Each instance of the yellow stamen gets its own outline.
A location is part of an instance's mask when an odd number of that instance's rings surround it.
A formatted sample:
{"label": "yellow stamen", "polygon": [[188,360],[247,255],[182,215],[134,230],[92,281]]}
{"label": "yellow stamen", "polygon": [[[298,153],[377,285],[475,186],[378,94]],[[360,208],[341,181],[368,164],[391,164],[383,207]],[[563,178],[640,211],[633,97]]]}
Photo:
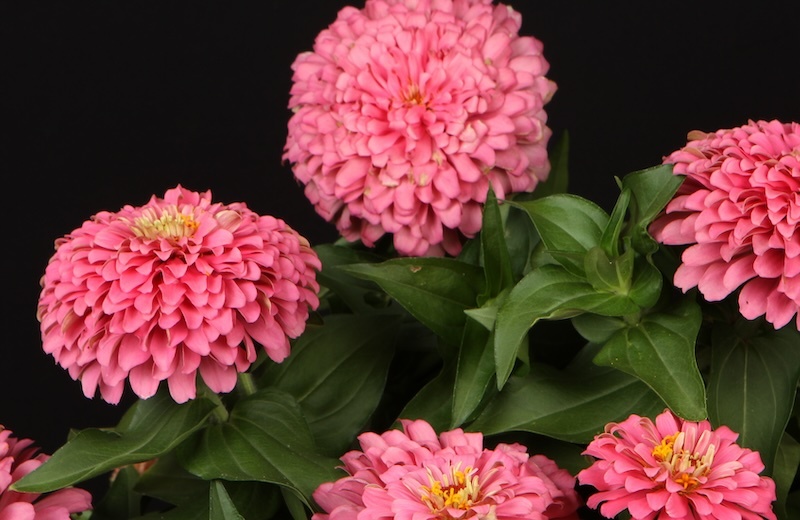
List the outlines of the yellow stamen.
{"label": "yellow stamen", "polygon": [[442,474],[441,480],[436,480],[428,469],[429,486],[423,486],[420,490],[420,500],[427,505],[432,513],[439,513],[448,508],[467,510],[480,500],[480,486],[478,476],[474,475],[475,471],[471,466],[461,470],[459,464],[450,469],[449,473]]}
{"label": "yellow stamen", "polygon": [[161,238],[169,238],[174,240],[178,240],[183,237],[188,237],[192,236],[199,226],[199,222],[195,220],[194,215],[181,213],[175,205],[161,210],[160,215],[156,210],[151,208],[144,211],[142,215],[136,218],[131,225],[132,231],[138,236],[150,239]]}
{"label": "yellow stamen", "polygon": [[684,492],[693,492],[701,483],[701,479],[710,473],[715,453],[715,445],[707,439],[711,432],[705,431],[695,445],[700,446],[707,446],[704,453],[692,452],[684,449],[685,433],[681,432],[665,436],[658,445],[653,446],[652,456],[669,472],[672,479],[683,487]]}

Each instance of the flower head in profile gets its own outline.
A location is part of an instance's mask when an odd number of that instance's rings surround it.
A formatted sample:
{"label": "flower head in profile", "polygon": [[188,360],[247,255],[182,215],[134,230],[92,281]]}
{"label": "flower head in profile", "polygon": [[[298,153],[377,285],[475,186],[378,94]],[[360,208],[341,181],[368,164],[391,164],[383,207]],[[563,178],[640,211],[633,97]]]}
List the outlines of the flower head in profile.
{"label": "flower head in profile", "polygon": [[708,302],[721,300],[741,286],[738,299],[741,314],[750,320],[763,316],[778,329],[794,320],[800,331],[800,162],[800,124],[774,121],[754,121],[740,127],[708,134],[691,132],[686,146],[665,158],[685,180],[663,215],[650,227],[654,237],[663,244],[688,245],[682,255],[682,262],[674,276],[675,285],[685,291],[696,286]]}
{"label": "flower head in profile", "polygon": [[313,520],[371,518],[392,518],[400,520],[476,519],[554,519],[577,520],[577,510],[580,505],[573,476],[542,455],[529,456],[524,447],[518,444],[500,444],[493,449],[484,448],[482,433],[467,433],[457,429],[437,435],[429,423],[421,420],[401,420],[404,431],[392,430],[380,434],[368,432],[359,436],[361,450],[350,451],[341,458],[348,475],[335,482],[321,484],[312,496],[325,512],[314,514]]}
{"label": "flower head in profile", "polygon": [[70,487],[64,488],[44,495],[36,493],[23,493],[11,490],[10,486],[43,464],[50,456],[40,453],[31,440],[14,438],[11,431],[0,425],[0,520],[70,520],[72,513],[86,512],[92,508],[90,493],[82,489]]}
{"label": "flower head in profile", "polygon": [[143,399],[153,396],[161,382],[166,380],[173,399],[180,403],[195,397],[197,375],[214,392],[230,392],[236,384],[237,374],[247,370],[257,357],[256,341],[273,361],[280,362],[290,353],[289,339],[302,334],[310,311],[319,305],[316,274],[321,262],[306,240],[278,218],[257,215],[242,203],[224,204],[212,202],[210,190],[201,194],[178,186],[140,207],[124,206],[119,212],[99,212],[79,228],[56,241],[56,249],[43,275],[38,310],[44,349],[76,380],[80,380],[86,397],[93,397],[97,390],[110,404],[119,402],[127,379],[134,393]]}
{"label": "flower head in profile", "polygon": [[775,483],[769,478],[758,474],[765,468],[758,453],[735,444],[738,435],[725,426],[713,430],[708,421],[694,422],[684,421],[667,409],[654,420],[633,415],[621,423],[612,423],[588,445],[584,453],[596,459],[591,466],[578,473],[579,484],[592,486],[598,490],[586,500],[590,508],[599,508],[603,517],[612,518],[627,508],[633,520],[700,519],[704,520],[738,518],[745,520],[775,519],[771,504],[776,498]]}
{"label": "flower head in profile", "polygon": [[458,254],[464,238],[474,236],[481,226],[481,213],[490,185],[499,199],[515,192],[531,192],[548,175],[550,167],[546,147],[551,134],[544,107],[556,90],[555,84],[544,76],[550,68],[542,54],[543,44],[533,37],[519,35],[521,16],[509,6],[486,0],[366,0],[364,8],[344,7],[334,22],[317,36],[312,51],[299,54],[291,67],[294,71],[289,106],[292,110],[283,159],[290,161],[295,176],[305,187],[305,194],[323,218],[333,221],[344,238],[371,246],[386,233],[391,233],[396,251],[402,255],[427,255]]}

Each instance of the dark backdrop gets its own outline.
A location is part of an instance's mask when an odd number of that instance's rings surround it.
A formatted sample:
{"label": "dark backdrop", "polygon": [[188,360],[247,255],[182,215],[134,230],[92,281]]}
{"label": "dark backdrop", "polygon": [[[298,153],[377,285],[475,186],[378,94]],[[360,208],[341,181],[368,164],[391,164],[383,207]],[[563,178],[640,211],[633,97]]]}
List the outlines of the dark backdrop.
{"label": "dark backdrop", "polygon": [[[289,112],[286,108],[291,80],[290,65],[297,53],[310,49],[316,34],[334,20],[345,0],[153,1],[76,0],[45,3],[30,1],[0,10],[4,37],[2,79],[11,92],[3,96],[4,149],[11,154],[1,164],[7,200],[3,230],[10,231],[3,254],[8,297],[4,299],[2,355],[0,359],[0,424],[52,451],[65,441],[69,427],[112,426],[124,409],[84,398],[79,386],[42,351],[35,314],[39,279],[53,250],[53,241],[102,209],[116,211],[124,204],[140,205],[179,183],[194,190],[211,189],[216,201],[245,201],[255,212],[281,217],[315,244],[335,239],[335,229],[316,215],[281,158]],[[571,140],[571,190],[610,208],[618,192],[613,176],[655,165],[666,154],[683,145],[687,131],[735,127],[753,119],[800,120],[799,46],[797,31],[800,2],[762,2],[741,11],[728,2],[659,2],[643,11],[642,2],[589,2],[508,0],[523,16],[523,32],[542,39],[558,91],[547,109],[555,135],[569,129]]]}

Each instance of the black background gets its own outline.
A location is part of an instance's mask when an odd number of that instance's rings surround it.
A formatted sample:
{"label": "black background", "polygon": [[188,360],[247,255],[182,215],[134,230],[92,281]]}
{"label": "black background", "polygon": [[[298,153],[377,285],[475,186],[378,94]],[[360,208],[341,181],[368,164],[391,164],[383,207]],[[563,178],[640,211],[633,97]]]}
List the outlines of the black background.
{"label": "black background", "polygon": [[[9,155],[2,163],[5,197],[4,287],[2,355],[0,359],[0,423],[52,453],[66,438],[69,428],[115,425],[131,395],[118,407],[85,398],[76,383],[42,351],[35,313],[40,277],[53,250],[53,241],[101,210],[117,210],[124,204],[140,205],[179,183],[196,191],[211,189],[215,200],[228,203],[241,200],[258,213],[279,216],[315,244],[336,239],[335,229],[316,215],[281,157],[285,139],[292,60],[299,52],[311,49],[315,35],[333,21],[344,0],[263,0],[258,2],[196,1],[99,1],[24,2],[2,8],[3,84],[12,88],[3,97],[3,147]],[[663,156],[684,144],[687,131],[728,128],[759,119],[800,120],[800,1],[746,3],[740,8],[729,2],[684,2],[619,2],[517,1],[510,2],[523,16],[522,34],[539,37],[559,89],[546,111],[555,136],[568,129],[571,139],[571,190],[610,209],[618,192],[613,176],[658,164]]]}

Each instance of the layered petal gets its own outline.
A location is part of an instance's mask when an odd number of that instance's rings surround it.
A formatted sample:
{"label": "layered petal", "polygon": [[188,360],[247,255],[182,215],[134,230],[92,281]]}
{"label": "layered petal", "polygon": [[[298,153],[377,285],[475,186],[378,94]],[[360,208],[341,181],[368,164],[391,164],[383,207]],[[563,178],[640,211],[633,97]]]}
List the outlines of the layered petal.
{"label": "layered petal", "polygon": [[477,233],[474,206],[484,203],[490,185],[501,199],[515,192],[530,192],[550,173],[547,146],[551,133],[544,108],[557,88],[546,76],[549,68],[538,39],[520,36],[521,16],[510,7],[487,0],[367,0],[363,8],[344,7],[331,25],[319,33],[311,51],[301,53],[295,58],[289,104],[292,111],[283,158],[291,163],[294,175],[305,187],[305,193],[320,215],[335,224],[343,237],[371,246],[383,235],[391,232],[395,249],[402,255],[431,255],[458,254],[464,240]]}
{"label": "layered petal", "polygon": [[140,207],[124,206],[119,212],[99,212],[77,229],[56,241],[56,250],[45,269],[37,308],[44,349],[76,380],[81,380],[85,395],[92,398],[98,391],[103,399],[114,404],[120,401],[126,379],[135,394],[144,399],[153,396],[165,380],[175,402],[184,402],[195,397],[198,376],[215,392],[228,392],[234,387],[237,373],[246,371],[255,360],[252,341],[259,342],[269,357],[278,363],[289,354],[289,339],[301,335],[310,312],[319,305],[316,275],[321,262],[306,240],[279,218],[255,214],[242,203],[224,204],[212,202],[211,192],[197,193],[178,186]]}
{"label": "layered petal", "polygon": [[691,132],[686,146],[664,158],[664,162],[673,165],[673,172],[686,178],[663,214],[655,220],[650,229],[655,239],[665,244],[687,246],[682,255],[682,262],[675,274],[675,285],[685,291],[696,287],[708,301],[718,301],[739,290],[738,298],[741,314],[750,320],[762,316],[777,329],[793,322],[800,331],[800,185],[800,124],[774,121],[750,121],[747,125],[710,134]]}

